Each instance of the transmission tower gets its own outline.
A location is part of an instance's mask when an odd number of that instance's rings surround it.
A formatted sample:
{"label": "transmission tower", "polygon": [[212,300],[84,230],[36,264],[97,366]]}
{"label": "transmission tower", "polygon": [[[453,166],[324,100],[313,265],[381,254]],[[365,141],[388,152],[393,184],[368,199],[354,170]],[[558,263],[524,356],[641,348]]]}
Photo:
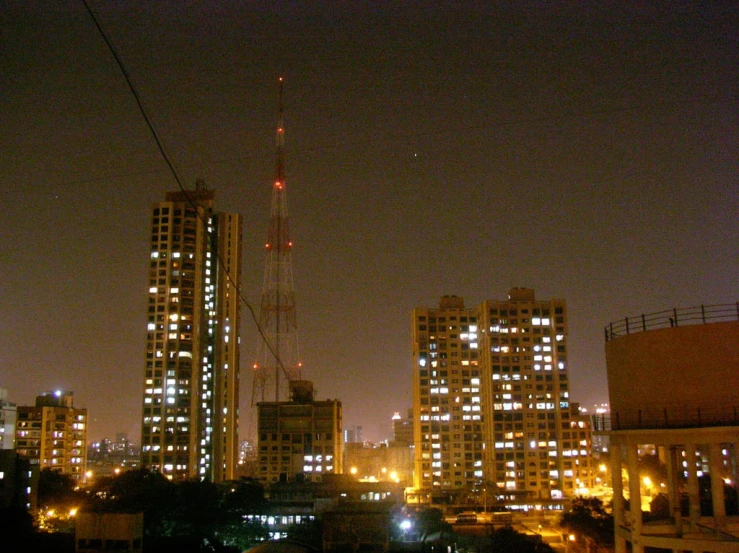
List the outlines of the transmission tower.
{"label": "transmission tower", "polygon": [[283,401],[288,398],[289,382],[301,379],[300,370],[297,325],[291,255],[292,243],[289,234],[288,213],[285,178],[284,120],[283,111],[283,79],[279,78],[279,102],[276,138],[277,157],[275,178],[273,184],[264,276],[259,318],[261,334],[258,341],[252,392],[252,405],[265,401]]}

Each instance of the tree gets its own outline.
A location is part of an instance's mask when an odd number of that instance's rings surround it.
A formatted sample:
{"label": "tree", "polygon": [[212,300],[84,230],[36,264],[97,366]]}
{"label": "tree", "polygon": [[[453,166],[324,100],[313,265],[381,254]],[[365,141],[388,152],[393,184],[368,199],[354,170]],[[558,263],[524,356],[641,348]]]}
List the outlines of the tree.
{"label": "tree", "polygon": [[503,527],[492,532],[487,536],[483,537],[479,536],[457,536],[457,543],[468,549],[476,550],[482,553],[555,553],[551,546],[541,541],[540,537],[536,536],[529,536],[521,533],[509,527]]}
{"label": "tree", "polygon": [[613,544],[614,538],[614,526],[613,515],[607,512],[601,500],[597,498],[589,498],[578,496],[573,500],[570,510],[563,515],[560,526],[575,536],[577,540],[585,543],[588,547],[592,544],[596,549],[601,546]]}
{"label": "tree", "polygon": [[108,498],[102,508],[122,512],[142,512],[144,516],[144,529],[146,535],[169,535],[171,531],[171,518],[177,504],[177,487],[159,472],[144,469],[125,472],[113,480],[110,486]]}
{"label": "tree", "polygon": [[491,550],[497,553],[546,553],[553,552],[551,546],[540,541],[520,533],[511,528],[505,527],[493,532],[492,537]]}
{"label": "tree", "polygon": [[38,504],[41,509],[56,508],[68,508],[74,505],[80,501],[80,496],[75,492],[76,484],[75,480],[71,476],[49,468],[45,468],[39,473],[38,490]]}
{"label": "tree", "polygon": [[62,473],[56,470],[45,468],[39,473],[38,492],[38,508],[34,514],[36,526],[46,532],[53,533],[72,533],[74,529],[72,514],[85,505],[87,499],[85,494],[76,490],[77,484],[71,475]]}
{"label": "tree", "polygon": [[200,540],[212,541],[221,518],[222,512],[218,490],[216,485],[208,481],[189,480],[175,484],[176,497],[169,518],[171,524],[169,534],[172,535],[196,537]]}
{"label": "tree", "polygon": [[223,507],[230,510],[245,511],[251,513],[261,509],[266,503],[263,485],[257,480],[253,478],[242,477],[235,481],[229,481],[221,484],[221,493],[223,497]]}
{"label": "tree", "polygon": [[264,487],[258,480],[248,477],[242,477],[237,480],[220,483],[221,507],[221,517],[217,532],[220,540],[224,545],[238,548],[241,552],[268,538],[269,532],[265,525],[256,517],[246,517],[250,515],[256,515],[263,514],[267,502],[265,498]]}

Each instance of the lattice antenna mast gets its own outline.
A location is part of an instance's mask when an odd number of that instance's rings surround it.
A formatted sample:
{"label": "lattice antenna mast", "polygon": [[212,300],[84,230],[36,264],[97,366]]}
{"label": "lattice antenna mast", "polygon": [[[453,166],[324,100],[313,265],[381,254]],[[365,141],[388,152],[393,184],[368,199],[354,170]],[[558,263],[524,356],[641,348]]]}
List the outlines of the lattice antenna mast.
{"label": "lattice antenna mast", "polygon": [[274,391],[274,401],[282,401],[287,398],[290,381],[301,379],[300,370],[297,327],[291,254],[292,242],[290,238],[285,180],[284,118],[283,105],[283,79],[279,78],[279,103],[276,139],[277,154],[275,178],[273,185],[269,228],[266,246],[266,259],[259,320],[264,336],[260,338],[257,349],[258,353],[254,369],[252,404],[261,401],[268,401],[270,392]]}

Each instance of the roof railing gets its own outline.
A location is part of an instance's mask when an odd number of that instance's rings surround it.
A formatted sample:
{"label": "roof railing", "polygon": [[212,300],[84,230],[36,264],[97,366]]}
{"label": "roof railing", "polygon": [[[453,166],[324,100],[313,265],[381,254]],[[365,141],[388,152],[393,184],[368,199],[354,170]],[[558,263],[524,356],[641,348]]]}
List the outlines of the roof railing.
{"label": "roof railing", "polygon": [[640,409],[636,408],[617,411],[606,414],[592,415],[592,429],[596,432],[603,432],[640,429],[701,428],[719,426],[739,426],[739,405],[719,402],[715,404],[708,404],[687,406],[683,405],[654,405]]}
{"label": "roof railing", "polygon": [[668,310],[628,317],[609,323],[604,329],[606,342],[622,336],[654,329],[733,321],[739,320],[739,301],[732,304],[725,304],[703,305],[686,308],[675,308]]}

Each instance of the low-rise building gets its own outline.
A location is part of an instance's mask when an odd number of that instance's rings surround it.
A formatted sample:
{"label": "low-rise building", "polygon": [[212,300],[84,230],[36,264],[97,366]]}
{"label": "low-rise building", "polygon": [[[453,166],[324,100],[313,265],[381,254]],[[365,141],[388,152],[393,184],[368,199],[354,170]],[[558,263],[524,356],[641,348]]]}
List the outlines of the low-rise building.
{"label": "low-rise building", "polygon": [[141,553],[143,549],[143,513],[80,512],[76,516],[75,529],[76,553],[98,553],[102,551],[124,551],[128,553]]}
{"label": "low-rise building", "polygon": [[341,474],[343,470],[342,448],[343,444],[342,425],[342,403],[338,400],[315,401],[312,383],[307,381],[294,381],[290,383],[291,400],[283,402],[258,402],[258,445],[259,467],[258,478],[263,484],[292,480],[300,474],[302,479],[309,481],[319,481],[327,474]]}

